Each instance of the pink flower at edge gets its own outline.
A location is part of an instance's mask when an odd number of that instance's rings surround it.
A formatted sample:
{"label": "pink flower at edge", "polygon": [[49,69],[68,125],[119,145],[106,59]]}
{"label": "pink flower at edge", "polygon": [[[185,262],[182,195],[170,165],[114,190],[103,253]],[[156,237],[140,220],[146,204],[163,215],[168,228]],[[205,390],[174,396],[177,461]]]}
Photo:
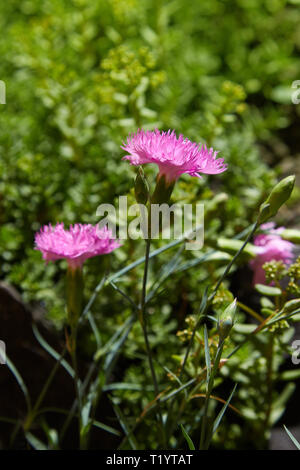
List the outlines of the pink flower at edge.
{"label": "pink flower at edge", "polygon": [[284,240],[280,237],[280,233],[284,230],[284,227],[275,228],[275,223],[269,223],[261,226],[261,230],[267,230],[267,233],[258,234],[254,239],[254,244],[256,247],[256,257],[250,263],[250,265],[254,271],[253,284],[266,284],[265,272],[263,266],[265,263],[273,260],[278,261],[283,261],[286,265],[290,264],[293,258],[293,250],[294,246],[291,242]]}
{"label": "pink flower at edge", "polygon": [[59,223],[54,226],[50,224],[42,227],[40,231],[35,234],[35,249],[42,251],[43,259],[47,262],[65,258],[71,268],[81,268],[85,260],[92,257],[109,253],[113,251],[120,246],[119,241],[112,237],[112,233],[105,227],[99,230],[98,226],[93,226],[89,224],[78,224],[70,225],[69,229],[65,229],[63,223]]}
{"label": "pink flower at edge", "polygon": [[157,129],[154,131],[145,131],[141,129],[127,138],[127,142],[123,142],[121,148],[127,152],[127,155],[122,158],[125,160],[129,160],[132,165],[142,165],[148,163],[154,163],[159,166],[159,176],[165,176],[167,182],[175,181],[184,173],[197,177],[201,177],[200,173],[207,174],[217,174],[226,171],[227,167],[222,158],[216,158],[218,153],[211,148],[207,150],[206,146],[200,146],[196,143],[190,141],[181,134],[177,138],[175,131],[161,132]]}

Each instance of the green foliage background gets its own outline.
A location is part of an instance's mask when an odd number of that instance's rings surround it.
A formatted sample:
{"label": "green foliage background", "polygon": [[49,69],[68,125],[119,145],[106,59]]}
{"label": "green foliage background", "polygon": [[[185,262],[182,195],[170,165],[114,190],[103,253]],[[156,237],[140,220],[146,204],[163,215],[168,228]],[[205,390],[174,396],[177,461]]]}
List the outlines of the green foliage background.
{"label": "green foliage background", "polygon": [[[283,174],[281,162],[284,157],[294,157],[298,148],[291,130],[299,124],[299,108],[291,103],[291,83],[300,77],[300,13],[298,0],[208,0],[204,1],[118,0],[11,0],[0,4],[1,38],[0,42],[1,70],[0,78],[6,82],[8,103],[0,108],[0,277],[20,288],[26,301],[42,303],[48,317],[60,328],[64,318],[64,261],[45,267],[40,254],[33,249],[34,232],[47,223],[97,223],[96,208],[103,202],[117,202],[119,195],[132,195],[134,169],[120,159],[123,154],[119,146],[128,134],[140,127],[148,129],[173,129],[192,139],[217,148],[228,163],[228,172],[215,177],[198,180],[183,176],[174,193],[172,199],[187,202],[204,201],[206,209],[205,250],[215,246],[219,237],[231,237],[254,221],[257,207],[269,192],[277,177]],[[215,282],[219,272],[219,262],[176,273],[150,305],[154,318],[152,343],[166,366],[171,367],[180,344],[174,334],[184,323],[184,318],[197,308],[206,284]],[[111,256],[87,261],[86,296],[90,294],[105,270],[115,271],[143,254],[143,243],[129,240]],[[98,298],[94,314],[101,324],[104,339],[113,333],[116,323],[122,325],[131,308],[108,286]],[[140,329],[135,325],[124,354],[129,360],[138,357],[143,347]],[[122,288],[137,301],[141,273],[138,269],[122,279]],[[127,367],[126,382],[135,382],[137,375],[149,383],[148,372],[144,372],[143,355],[141,363]],[[89,331],[83,331],[81,339],[82,350],[89,357],[96,345]],[[154,282],[163,263],[169,260],[169,254],[151,264],[150,282]],[[184,263],[200,257],[201,253],[184,252]],[[131,399],[147,403],[137,390],[129,395]],[[148,175],[154,182],[154,172],[149,168]]]}

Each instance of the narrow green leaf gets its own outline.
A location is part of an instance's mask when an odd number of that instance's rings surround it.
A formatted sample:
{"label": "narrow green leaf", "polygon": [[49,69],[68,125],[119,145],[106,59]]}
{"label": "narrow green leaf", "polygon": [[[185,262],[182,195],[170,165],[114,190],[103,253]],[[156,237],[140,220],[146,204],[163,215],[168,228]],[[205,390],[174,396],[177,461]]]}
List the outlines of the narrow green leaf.
{"label": "narrow green leaf", "polygon": [[81,418],[82,426],[85,428],[89,425],[90,421],[90,413],[92,406],[93,400],[95,396],[93,392],[89,393],[83,406],[81,412]]}
{"label": "narrow green leaf", "polygon": [[26,432],[25,435],[26,438],[30,445],[36,450],[48,450],[47,446],[41,441],[32,434],[30,432]]}
{"label": "narrow green leaf", "polygon": [[87,313],[87,317],[89,321],[92,331],[93,331],[96,342],[97,348],[100,348],[101,346],[101,337],[100,332],[95,321],[93,316],[90,311]]}
{"label": "narrow green leaf", "polygon": [[181,423],[181,429],[184,436],[187,442],[188,446],[190,450],[196,450],[192,440],[186,431],[183,425]]}
{"label": "narrow green leaf", "polygon": [[29,393],[24,381],[22,377],[6,353],[6,364],[11,372],[14,376],[24,395],[26,402],[28,410],[32,409],[31,408],[31,402]]}
{"label": "narrow green leaf", "polygon": [[236,383],[228,399],[222,408],[215,421],[214,422],[212,434],[212,437],[215,432],[216,432],[226,410],[235,392],[237,385]]}
{"label": "narrow green leaf", "polygon": [[47,437],[48,441],[48,445],[51,450],[58,450],[59,448],[59,436],[57,430],[49,427],[47,423],[43,418],[41,424],[41,425]]}
{"label": "narrow green leaf", "polygon": [[112,281],[110,281],[110,285],[126,299],[134,308],[136,311],[138,308],[138,307],[130,297],[124,292]]}
{"label": "narrow green leaf", "polygon": [[277,315],[271,320],[265,324],[264,328],[268,327],[273,324],[286,319],[291,318],[295,316],[300,313],[300,309],[299,309],[295,311],[286,315],[282,316],[280,315],[280,311],[277,317]]}
{"label": "narrow green leaf", "polygon": [[164,264],[162,268],[159,272],[156,280],[153,284],[151,288],[149,293],[146,298],[146,303],[148,303],[153,297],[157,291],[165,281],[176,269],[179,263],[180,257],[182,252],[185,246],[181,246],[174,256],[171,259],[168,263]]}
{"label": "narrow green leaf", "polygon": [[205,310],[207,304],[208,298],[208,287],[205,287],[205,289],[202,297],[201,302],[199,309],[199,314],[198,321],[199,321],[202,314]]}
{"label": "narrow green leaf", "polygon": [[[103,430],[115,435],[120,436],[121,433],[117,430],[110,426],[96,420],[93,420],[92,425]],[[53,413],[58,413],[63,414],[68,416],[71,410],[67,410],[59,408],[52,407],[50,408],[46,408],[40,409],[38,414],[48,413],[52,412]],[[75,417],[79,415],[74,413]],[[1,422],[1,417],[0,420]]]}
{"label": "narrow green leaf", "polygon": [[136,440],[129,426],[125,417],[122,413],[118,405],[113,403],[113,407],[116,415],[123,430],[126,435],[131,446],[133,450],[137,450],[138,449],[138,445]]}
{"label": "narrow green leaf", "polygon": [[218,323],[218,319],[210,315],[206,315],[206,318],[211,320],[212,322],[217,323]]}
{"label": "narrow green leaf", "polygon": [[105,424],[101,422],[94,420],[93,421],[92,425],[107,432],[111,434],[113,434],[119,436],[122,434],[117,430],[112,427]]}
{"label": "narrow green leaf", "polygon": [[289,436],[293,443],[294,443],[298,450],[300,450],[300,444],[290,431],[287,429],[285,425],[283,425],[285,430]]}
{"label": "narrow green leaf", "polygon": [[84,309],[82,314],[79,320],[79,324],[81,324],[84,320],[85,318],[88,314],[92,305],[94,302],[98,294],[104,285],[105,285],[106,278],[105,275],[97,285],[93,293]]}
{"label": "narrow green leaf", "polygon": [[[107,280],[108,283],[117,279],[136,267],[145,262],[145,257],[141,257],[135,262],[123,268],[109,277]],[[172,241],[172,242],[150,253],[149,259],[151,259],[157,256],[163,252],[185,241],[185,237],[181,239]]]}
{"label": "narrow green leaf", "polygon": [[179,380],[179,376],[178,378],[177,375],[172,372],[168,367],[164,366],[163,365],[164,370],[173,377],[174,380],[178,382],[177,383],[180,385],[178,386],[182,386],[182,382]]}
{"label": "narrow green leaf", "polygon": [[183,385],[166,396],[161,398],[160,401],[161,403],[166,401],[170,399],[170,398],[175,396],[183,390],[185,389],[196,382],[196,379],[194,378],[192,379]]}
{"label": "narrow green leaf", "polygon": [[211,372],[211,360],[209,348],[208,338],[208,334],[206,324],[204,324],[204,336],[205,354],[205,359],[207,371],[206,378],[207,385],[208,383],[210,378]]}
{"label": "narrow green leaf", "polygon": [[127,328],[123,333],[119,339],[113,344],[111,349],[105,360],[104,367],[104,371],[105,369],[106,376],[109,376],[112,368],[117,358],[119,351],[125,342],[132,328],[135,318],[133,315],[131,318],[130,316],[130,322]]}
{"label": "narrow green leaf", "polygon": [[216,253],[216,250],[210,250],[204,255],[199,258],[193,259],[187,262],[180,265],[177,269],[178,272],[184,271],[196,266],[207,260],[211,256],[215,253]]}
{"label": "narrow green leaf", "polygon": [[60,360],[61,364],[73,379],[75,376],[75,374],[73,369],[67,361],[63,359],[61,359],[61,354],[60,354],[51,347],[41,335],[36,326],[37,325],[33,325],[33,332],[36,338],[39,343],[54,359],[59,360]]}
{"label": "narrow green leaf", "polygon": [[135,317],[134,315],[131,315],[125,322],[114,334],[107,342],[102,348],[97,351],[96,352],[94,356],[94,360],[97,361],[110,350],[119,337],[131,323]]}
{"label": "narrow green leaf", "polygon": [[19,422],[17,419],[14,419],[6,417],[0,416],[0,422],[4,422],[12,424],[15,424]]}
{"label": "narrow green leaf", "polygon": [[283,390],[277,399],[273,402],[272,409],[270,417],[270,425],[273,426],[280,418],[283,414],[285,410],[285,407],[287,402],[294,392],[296,385],[293,383],[288,383],[284,388]]}
{"label": "narrow green leaf", "polygon": [[137,384],[120,382],[122,383],[115,383],[109,384],[104,386],[102,390],[105,392],[115,390],[125,390],[140,391],[144,390],[149,391],[153,391],[154,389],[153,385],[148,385],[148,386]]}

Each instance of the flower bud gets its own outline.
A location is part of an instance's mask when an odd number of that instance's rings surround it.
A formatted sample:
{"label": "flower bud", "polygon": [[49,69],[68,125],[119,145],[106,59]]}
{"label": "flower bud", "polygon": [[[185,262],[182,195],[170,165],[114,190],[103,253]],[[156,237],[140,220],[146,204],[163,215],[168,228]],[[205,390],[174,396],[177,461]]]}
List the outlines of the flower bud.
{"label": "flower bud", "polygon": [[175,183],[175,181],[168,182],[166,179],[165,175],[160,176],[159,174],[158,176],[156,186],[153,194],[151,198],[151,203],[154,204],[159,204],[168,203],[170,199]]}
{"label": "flower bud", "polygon": [[291,175],[283,179],[274,187],[266,201],[261,205],[260,209],[258,222],[263,223],[270,218],[275,215],[276,215],[281,206],[288,200],[292,192],[294,186],[295,180],[295,175]]}
{"label": "flower bud", "polygon": [[135,195],[137,203],[142,204],[146,204],[148,200],[149,196],[149,190],[150,190],[148,182],[146,178],[143,170],[142,167],[139,167],[137,176],[135,182]]}
{"label": "flower bud", "polygon": [[224,341],[229,334],[230,331],[233,326],[234,322],[234,318],[237,306],[236,304],[238,299],[234,299],[234,300],[225,310],[220,316],[218,322],[218,331],[219,337],[221,341]]}

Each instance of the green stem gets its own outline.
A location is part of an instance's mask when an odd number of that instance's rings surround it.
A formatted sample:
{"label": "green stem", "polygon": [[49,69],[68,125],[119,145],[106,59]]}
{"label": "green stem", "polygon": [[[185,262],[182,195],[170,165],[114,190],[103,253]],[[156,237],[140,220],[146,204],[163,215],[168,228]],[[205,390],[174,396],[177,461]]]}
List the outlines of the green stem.
{"label": "green stem", "polygon": [[206,438],[206,427],[208,407],[209,402],[214,383],[214,379],[219,366],[220,361],[223,349],[224,342],[220,340],[218,347],[213,367],[210,374],[207,386],[205,401],[204,407],[204,411],[202,419],[201,430],[200,443],[199,447],[201,451],[208,448],[210,440],[208,435]]}
{"label": "green stem", "polygon": [[243,310],[248,313],[254,318],[260,322],[263,322],[264,320],[264,318],[252,309],[246,305],[239,301],[237,301],[237,306],[241,308]]}
{"label": "green stem", "polygon": [[59,358],[55,364],[53,368],[36,401],[34,405],[25,422],[24,427],[27,431],[29,430],[37,414],[38,414],[39,408],[51,384],[65,354],[67,349],[65,347]]}
{"label": "green stem", "polygon": [[[241,247],[235,255],[227,266],[217,283],[215,288],[210,296],[207,300],[205,305],[200,310],[198,318],[187,347],[179,375],[179,380],[182,380],[185,369],[186,364],[191,350],[196,332],[200,325],[203,318],[211,305],[214,298],[220,286],[224,279],[230,271],[231,268],[240,254],[248,243],[255,232],[259,224],[257,220],[248,234],[245,241]],[[168,425],[173,409],[175,397],[171,402],[169,407],[167,421],[167,425]]]}
{"label": "green stem", "polygon": [[75,391],[78,405],[78,413],[79,417],[78,421],[79,431],[79,441],[81,450],[85,449],[86,445],[85,441],[82,436],[83,436],[81,432],[82,426],[82,402],[80,390],[80,381],[78,371],[77,357],[76,353],[77,345],[77,326],[73,326],[71,330],[71,335],[70,342],[71,340],[70,350],[73,368],[75,373],[74,378]]}
{"label": "green stem", "polygon": [[203,317],[208,310],[222,282],[229,272],[234,263],[249,241],[258,227],[258,221],[256,221],[242,246],[232,259],[221,276],[216,285],[212,293],[208,299],[203,309],[200,313],[198,320],[194,329],[189,343],[186,352],[180,373],[180,379],[182,378],[187,360],[189,355],[195,334],[198,328]]}
{"label": "green stem", "polygon": [[270,418],[272,407],[273,383],[273,352],[274,340],[274,336],[271,332],[270,336],[267,355],[267,407],[264,426],[264,431],[268,430]]}
{"label": "green stem", "polygon": [[152,354],[148,336],[148,321],[146,311],[146,291],[148,272],[150,248],[151,241],[149,237],[146,241],[146,249],[144,269],[143,282],[142,292],[141,307],[141,313],[140,320],[143,331],[146,348],[153,383],[158,406],[158,414],[162,433],[163,441],[164,446],[166,446],[166,441],[161,409],[159,395],[159,391],[157,379],[153,362]]}
{"label": "green stem", "polygon": [[259,224],[258,223],[258,219],[254,224],[252,230],[251,230],[242,246],[235,255],[227,266],[225,270],[217,283],[217,284],[213,292],[209,298],[209,303],[211,303],[215,296],[221,284],[229,272],[231,268],[240,254],[248,243],[254,234]]}

